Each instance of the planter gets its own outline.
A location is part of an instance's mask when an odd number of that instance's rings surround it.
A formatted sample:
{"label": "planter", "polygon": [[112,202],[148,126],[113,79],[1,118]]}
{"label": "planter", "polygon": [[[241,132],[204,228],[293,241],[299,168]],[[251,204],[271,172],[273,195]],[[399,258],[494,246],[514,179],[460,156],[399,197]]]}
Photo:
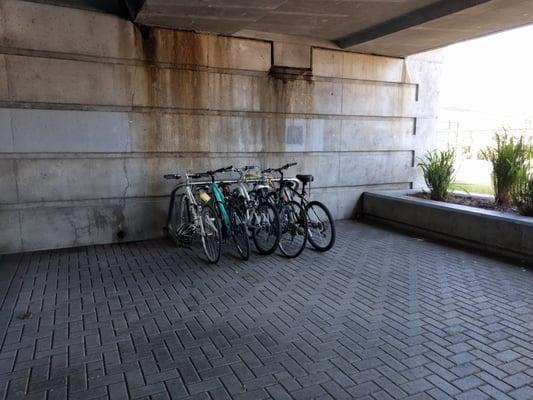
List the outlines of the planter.
{"label": "planter", "polygon": [[405,229],[437,239],[468,246],[490,253],[533,263],[533,218],[517,216],[511,214],[454,204],[429,200],[408,196],[416,191],[378,191],[363,193],[363,217]]}

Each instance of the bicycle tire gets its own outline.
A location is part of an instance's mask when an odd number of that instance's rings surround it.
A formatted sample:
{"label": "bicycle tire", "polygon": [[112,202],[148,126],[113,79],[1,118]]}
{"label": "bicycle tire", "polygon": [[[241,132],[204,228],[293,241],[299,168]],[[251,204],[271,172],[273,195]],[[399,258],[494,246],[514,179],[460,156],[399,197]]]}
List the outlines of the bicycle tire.
{"label": "bicycle tire", "polygon": [[210,263],[217,263],[219,260],[221,251],[222,235],[219,220],[215,211],[211,206],[204,206],[201,211],[201,216],[203,227],[203,232],[201,239],[205,255]]}
{"label": "bicycle tire", "polygon": [[232,207],[230,211],[231,235],[238,253],[243,260],[248,260],[250,256],[250,246],[249,242],[248,233],[245,220],[242,210],[237,207]]}
{"label": "bicycle tire", "polygon": [[[330,250],[334,246],[336,238],[336,230],[334,221],[330,211],[324,204],[318,201],[312,201],[307,203],[305,209],[307,215],[308,229],[308,234],[307,238],[309,242],[317,251],[324,252]],[[327,229],[328,225],[330,228],[331,235],[327,244],[323,245],[316,240],[315,239],[313,234],[312,229],[315,225],[319,229]],[[309,215],[313,207],[317,207],[323,211],[328,221],[326,225],[323,221],[316,222],[313,217],[319,218],[316,212],[315,215]]]}
{"label": "bicycle tire", "polygon": [[[278,246],[283,255],[289,258],[294,258],[300,255],[304,249],[307,241],[308,230],[307,221],[307,216],[304,208],[298,203],[294,201],[291,201],[281,204],[280,218],[282,229],[280,242]],[[297,236],[301,236],[301,243],[295,245],[294,248],[289,247],[289,242],[292,244]]]}
{"label": "bicycle tire", "polygon": [[[190,204],[189,200],[186,195],[182,194],[178,196],[177,195],[174,205],[168,227],[167,232],[168,237],[179,246],[183,245],[182,244],[179,237],[178,231],[181,227],[190,222],[189,204]],[[186,210],[186,215],[184,218],[184,210]]]}
{"label": "bicycle tire", "polygon": [[[281,227],[279,214],[275,206],[267,202],[261,202],[254,211],[256,215],[261,214],[263,209],[266,211],[270,210],[266,213],[269,215],[268,222],[264,220],[264,229],[253,229],[252,233],[252,237],[255,246],[259,253],[265,255],[269,255],[275,252],[279,245],[281,234]],[[269,244],[265,244],[266,241],[262,240],[260,235],[261,231],[268,231],[268,237],[273,236],[273,241]]]}

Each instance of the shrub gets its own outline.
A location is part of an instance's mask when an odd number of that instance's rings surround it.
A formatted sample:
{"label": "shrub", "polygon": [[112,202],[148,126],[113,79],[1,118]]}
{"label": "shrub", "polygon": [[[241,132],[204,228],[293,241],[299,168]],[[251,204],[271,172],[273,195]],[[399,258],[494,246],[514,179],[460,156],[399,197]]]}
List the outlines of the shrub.
{"label": "shrub", "polygon": [[431,199],[441,201],[445,200],[447,198],[450,186],[453,182],[454,167],[455,159],[455,154],[454,150],[443,151],[433,150],[435,151],[428,152],[418,165],[423,171],[425,181],[430,190],[430,195]]}
{"label": "shrub", "polygon": [[527,168],[523,168],[513,188],[511,193],[514,206],[515,206],[520,214],[526,216],[533,216],[533,174],[529,172]]}
{"label": "shrub", "polygon": [[483,158],[491,163],[493,168],[492,177],[495,195],[495,200],[498,205],[509,206],[511,203],[511,194],[513,187],[517,182],[525,166],[529,162],[531,151],[530,146],[525,144],[522,136],[517,140],[513,137],[510,138],[506,131],[504,134],[495,134],[496,147],[488,147],[482,151]]}

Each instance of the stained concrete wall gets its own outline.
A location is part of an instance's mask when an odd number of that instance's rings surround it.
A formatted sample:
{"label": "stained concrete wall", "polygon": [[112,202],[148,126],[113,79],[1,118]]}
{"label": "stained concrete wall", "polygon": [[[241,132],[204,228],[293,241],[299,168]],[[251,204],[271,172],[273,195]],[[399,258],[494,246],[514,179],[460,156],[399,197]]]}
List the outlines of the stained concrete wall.
{"label": "stained concrete wall", "polygon": [[[313,79],[282,80],[269,75],[274,51],[272,42],[155,29],[144,36],[133,24],[109,15],[14,0],[3,0],[0,9],[0,253],[118,241],[117,232],[123,229],[126,241],[160,236],[171,184],[161,178],[164,173],[215,168],[229,164],[259,164],[273,167],[292,160],[300,163],[294,171],[315,174],[313,196],[327,203],[337,218],[350,218],[360,194],[368,188],[408,188],[421,182],[414,166],[415,158],[435,143],[435,116],[440,62],[432,54],[402,60],[316,48],[310,48]],[[285,65],[290,64],[294,48],[277,52]],[[301,63],[303,51],[295,53],[295,63]]]}

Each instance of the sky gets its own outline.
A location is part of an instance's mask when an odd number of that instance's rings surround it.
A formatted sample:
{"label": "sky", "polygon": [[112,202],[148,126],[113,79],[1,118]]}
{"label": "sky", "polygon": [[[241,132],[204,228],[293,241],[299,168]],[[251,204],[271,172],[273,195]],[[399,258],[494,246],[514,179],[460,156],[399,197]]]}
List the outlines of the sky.
{"label": "sky", "polygon": [[490,114],[505,115],[522,115],[533,116],[533,24],[525,27],[453,45],[444,50],[444,59],[443,80],[441,90],[441,107],[446,108],[450,107],[468,109]]}

